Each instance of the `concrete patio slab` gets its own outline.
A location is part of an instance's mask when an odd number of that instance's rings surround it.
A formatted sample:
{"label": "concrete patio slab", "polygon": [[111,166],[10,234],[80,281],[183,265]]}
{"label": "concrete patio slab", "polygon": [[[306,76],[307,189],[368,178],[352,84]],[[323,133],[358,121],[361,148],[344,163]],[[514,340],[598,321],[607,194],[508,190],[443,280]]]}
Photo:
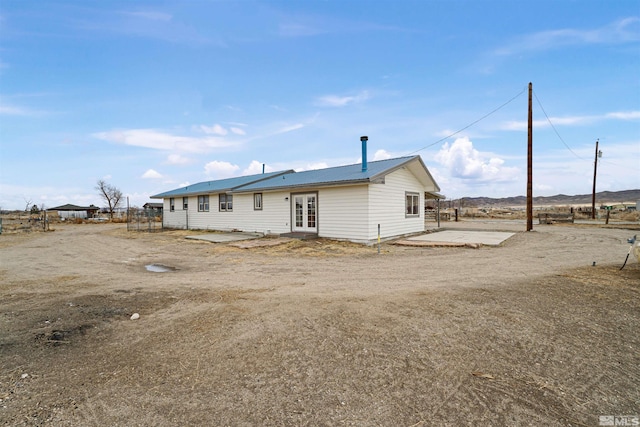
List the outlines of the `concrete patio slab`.
{"label": "concrete patio slab", "polygon": [[456,246],[479,245],[498,246],[516,233],[502,232],[474,231],[452,230],[441,231],[412,237],[405,239],[410,245],[421,246],[437,245],[444,246]]}

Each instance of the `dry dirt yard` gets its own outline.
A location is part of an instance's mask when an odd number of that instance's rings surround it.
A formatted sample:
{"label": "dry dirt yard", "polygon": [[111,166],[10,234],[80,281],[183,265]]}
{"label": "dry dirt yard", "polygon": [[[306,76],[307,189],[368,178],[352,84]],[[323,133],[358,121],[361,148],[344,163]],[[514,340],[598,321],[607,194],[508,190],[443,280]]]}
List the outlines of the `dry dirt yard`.
{"label": "dry dirt yard", "polygon": [[[350,425],[369,426],[598,426],[601,415],[636,415],[640,413],[640,264],[633,259],[620,271],[629,247],[625,240],[638,230],[563,225],[535,226],[534,232],[519,232],[499,247],[465,248],[423,248],[383,245],[381,249],[328,241],[296,241],[274,247],[248,249],[184,239],[191,232],[127,233],[124,224],[63,225],[48,233],[0,234],[0,423],[13,426],[258,426]],[[147,272],[144,266],[155,263],[177,268],[165,273]],[[475,227],[503,230],[512,226],[484,221]]]}

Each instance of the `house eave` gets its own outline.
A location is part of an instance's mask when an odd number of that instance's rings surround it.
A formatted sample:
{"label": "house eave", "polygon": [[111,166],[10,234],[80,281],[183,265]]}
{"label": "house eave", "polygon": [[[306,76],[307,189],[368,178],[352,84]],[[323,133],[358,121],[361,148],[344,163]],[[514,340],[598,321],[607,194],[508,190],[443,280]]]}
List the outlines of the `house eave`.
{"label": "house eave", "polygon": [[284,191],[288,191],[292,189],[312,188],[331,187],[348,186],[369,184],[373,182],[368,177],[363,179],[343,181],[334,181],[311,183],[294,184],[283,186],[276,186],[256,188],[245,190],[240,189],[233,191],[233,194],[256,193],[263,192]]}

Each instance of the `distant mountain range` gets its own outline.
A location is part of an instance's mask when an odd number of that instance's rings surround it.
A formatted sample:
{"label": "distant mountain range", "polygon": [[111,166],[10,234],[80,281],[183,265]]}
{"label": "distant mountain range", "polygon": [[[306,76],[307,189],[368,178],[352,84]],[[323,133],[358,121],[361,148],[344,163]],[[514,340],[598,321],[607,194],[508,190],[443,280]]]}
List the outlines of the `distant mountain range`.
{"label": "distant mountain range", "polygon": [[[463,206],[474,206],[478,207],[487,206],[526,206],[526,196],[517,196],[515,197],[498,198],[480,197],[466,197],[461,199]],[[533,197],[533,205],[571,205],[586,204],[590,205],[592,201],[592,194],[578,195],[568,196],[570,195],[559,194],[559,195],[544,197],[543,196]],[[596,206],[626,202],[633,203],[640,201],[640,189],[613,192],[605,191],[596,193]]]}

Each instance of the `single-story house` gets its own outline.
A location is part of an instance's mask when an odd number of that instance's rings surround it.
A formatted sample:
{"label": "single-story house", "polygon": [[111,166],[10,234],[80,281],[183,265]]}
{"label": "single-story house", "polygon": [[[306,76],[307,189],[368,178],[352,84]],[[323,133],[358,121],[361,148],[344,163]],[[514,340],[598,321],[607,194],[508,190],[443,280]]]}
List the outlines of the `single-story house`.
{"label": "single-story house", "polygon": [[61,218],[78,218],[85,219],[94,217],[95,213],[96,215],[100,209],[99,207],[92,205],[86,207],[70,204],[63,205],[46,209],[48,213],[49,212],[57,212],[57,215]]}
{"label": "single-story house", "polygon": [[163,203],[161,202],[148,202],[143,205],[143,209],[147,212],[148,212],[159,215],[162,214],[163,207]]}
{"label": "single-story house", "polygon": [[425,228],[424,215],[425,198],[441,198],[438,193],[440,189],[420,157],[412,156],[369,162],[364,163],[299,172],[290,170],[204,182],[154,195],[150,198],[164,199],[163,226],[168,228],[230,230],[275,234],[301,233],[365,243],[376,242],[380,227],[380,237],[384,239],[423,232]]}

